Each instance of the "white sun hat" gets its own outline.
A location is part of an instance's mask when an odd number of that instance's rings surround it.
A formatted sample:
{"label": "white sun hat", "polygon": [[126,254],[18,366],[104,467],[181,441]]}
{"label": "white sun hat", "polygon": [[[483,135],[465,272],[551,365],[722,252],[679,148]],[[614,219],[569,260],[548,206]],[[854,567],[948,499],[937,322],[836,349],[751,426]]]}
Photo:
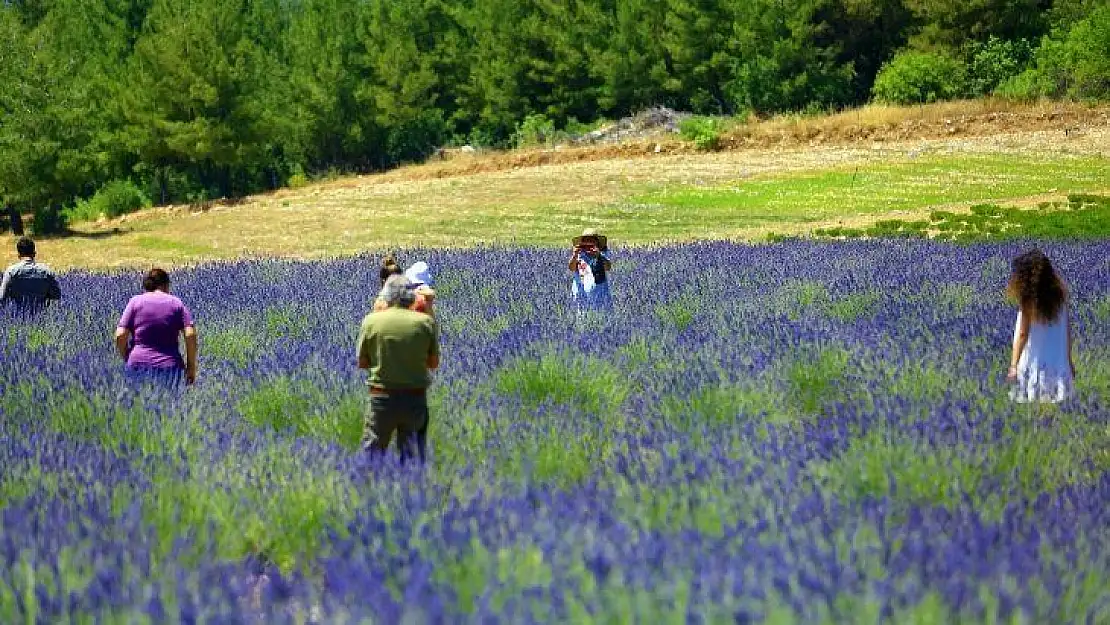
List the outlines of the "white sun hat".
{"label": "white sun hat", "polygon": [[600,234],[595,228],[588,228],[583,231],[582,236],[574,237],[572,241],[574,246],[580,246],[585,241],[590,240],[594,241],[597,246],[603,249],[607,248],[607,237]]}
{"label": "white sun hat", "polygon": [[414,287],[426,286],[431,287],[434,283],[428,267],[427,262],[421,261],[415,263],[405,271],[405,275]]}

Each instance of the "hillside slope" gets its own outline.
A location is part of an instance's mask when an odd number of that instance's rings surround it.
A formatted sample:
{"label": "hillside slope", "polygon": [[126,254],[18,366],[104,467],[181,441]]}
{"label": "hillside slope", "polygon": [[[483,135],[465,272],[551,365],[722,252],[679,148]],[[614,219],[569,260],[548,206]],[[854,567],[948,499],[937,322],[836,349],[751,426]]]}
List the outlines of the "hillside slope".
{"label": "hillside slope", "polygon": [[940,206],[955,209],[986,201],[1030,203],[1058,198],[1069,192],[1103,192],[1110,188],[1110,108],[1056,105],[1016,107],[999,103],[974,102],[905,109],[876,107],[820,118],[780,118],[736,127],[723,137],[724,151],[702,154],[673,135],[607,145],[537,149],[461,156],[398,169],[384,174],[349,177],[226,203],[155,208],[107,222],[75,225],[75,236],[41,242],[42,257],[59,268],[103,269],[160,265],[172,267],[206,260],[244,256],[323,257],[409,246],[451,247],[495,243],[563,245],[570,234],[589,224],[603,227],[622,245],[700,238],[756,239],[770,231],[796,234],[832,224],[861,224],[888,217],[921,214]]}

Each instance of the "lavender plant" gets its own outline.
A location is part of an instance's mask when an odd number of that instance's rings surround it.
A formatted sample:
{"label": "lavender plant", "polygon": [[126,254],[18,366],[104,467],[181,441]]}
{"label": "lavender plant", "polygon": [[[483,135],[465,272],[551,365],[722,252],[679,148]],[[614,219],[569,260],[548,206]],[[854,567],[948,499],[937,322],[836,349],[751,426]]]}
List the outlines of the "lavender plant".
{"label": "lavender plant", "polygon": [[1003,383],[1014,312],[1001,295],[1010,257],[1026,248],[1021,242],[964,247],[922,240],[748,245],[719,243],[618,251],[615,316],[576,325],[560,251],[540,249],[408,250],[437,268],[444,361],[432,392],[431,461],[426,469],[367,461],[356,452],[367,392],[352,360],[354,329],[371,304],[378,272],[372,257],[312,263],[273,260],[202,266],[173,275],[175,292],[193,308],[202,335],[199,384],[186,390],[126,376],[109,343],[113,321],[138,286],[136,275],[64,275],[65,304],[38,313],[0,308],[0,622],[313,622],[346,623],[439,622],[826,622],[880,623],[1103,622],[1110,619],[1110,447],[1110,344],[1107,339],[1110,245],[1055,243],[1046,248],[1071,285],[1079,370],[1077,399],[1054,408],[1009,404]]}

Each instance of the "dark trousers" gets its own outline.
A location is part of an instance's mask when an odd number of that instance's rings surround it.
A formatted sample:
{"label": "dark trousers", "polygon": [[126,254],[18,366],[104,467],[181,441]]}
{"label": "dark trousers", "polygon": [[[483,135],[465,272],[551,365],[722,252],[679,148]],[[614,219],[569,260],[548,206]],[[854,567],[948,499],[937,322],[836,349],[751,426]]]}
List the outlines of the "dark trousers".
{"label": "dark trousers", "polygon": [[364,421],[362,447],[375,457],[385,453],[395,433],[402,465],[410,458],[414,447],[417,452],[421,463],[425,462],[427,431],[429,420],[429,414],[426,396],[422,394],[373,394]]}

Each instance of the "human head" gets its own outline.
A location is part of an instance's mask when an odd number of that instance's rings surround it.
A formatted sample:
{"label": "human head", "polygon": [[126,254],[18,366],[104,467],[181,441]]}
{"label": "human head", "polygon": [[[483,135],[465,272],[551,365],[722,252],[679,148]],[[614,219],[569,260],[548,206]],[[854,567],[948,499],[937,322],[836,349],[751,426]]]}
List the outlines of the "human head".
{"label": "human head", "polygon": [[395,275],[403,274],[403,271],[399,265],[394,255],[390,253],[383,258],[381,267],[379,272],[381,285],[384,286],[389,277]]}
{"label": "human head", "polygon": [[581,236],[575,237],[574,242],[575,247],[589,254],[593,254],[600,250],[607,250],[607,237],[600,234],[595,228],[588,228],[583,231]]}
{"label": "human head", "polygon": [[1048,257],[1040,249],[1033,249],[1015,258],[1012,263],[1012,271],[1006,292],[1017,301],[1022,311],[1037,320],[1049,322],[1054,321],[1067,296],[1065,287],[1053,267]]}
{"label": "human head", "polygon": [[36,255],[36,249],[34,241],[28,237],[25,236],[18,239],[16,246],[17,253],[20,258],[34,258]]}
{"label": "human head", "polygon": [[146,292],[152,292],[157,290],[168,291],[170,284],[170,280],[167,272],[159,268],[152,268],[143,279],[143,287]]}
{"label": "human head", "polygon": [[404,275],[397,274],[388,276],[378,297],[390,307],[396,307],[409,308],[416,302],[416,294],[413,287],[407,278]]}

